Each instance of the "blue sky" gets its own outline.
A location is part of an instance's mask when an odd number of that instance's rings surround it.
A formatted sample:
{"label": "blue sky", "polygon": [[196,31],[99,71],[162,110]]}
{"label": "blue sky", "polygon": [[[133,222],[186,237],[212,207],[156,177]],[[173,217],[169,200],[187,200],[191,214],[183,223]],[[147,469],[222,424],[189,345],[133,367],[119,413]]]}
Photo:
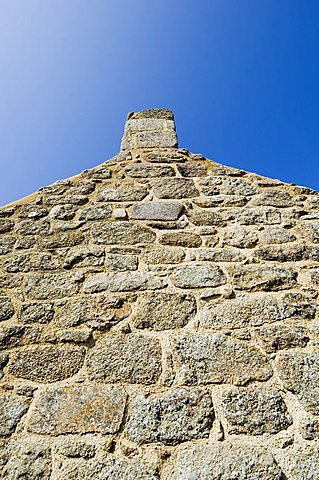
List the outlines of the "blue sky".
{"label": "blue sky", "polygon": [[174,109],[180,145],[222,163],[313,188],[319,190],[319,2],[311,0],[167,0],[160,1],[141,0],[0,0],[0,205],[13,201],[61,178],[67,177],[103,162],[118,151],[127,112],[156,107],[167,107]]}

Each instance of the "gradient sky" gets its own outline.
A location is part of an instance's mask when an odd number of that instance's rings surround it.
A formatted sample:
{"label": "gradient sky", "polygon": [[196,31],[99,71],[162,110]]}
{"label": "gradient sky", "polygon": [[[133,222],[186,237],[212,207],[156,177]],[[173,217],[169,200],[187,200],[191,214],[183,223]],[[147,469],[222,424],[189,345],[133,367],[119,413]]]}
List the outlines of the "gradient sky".
{"label": "gradient sky", "polygon": [[319,190],[319,2],[313,0],[160,0],[10,0],[0,0],[0,205],[9,203],[59,179],[68,177],[105,161],[118,151],[127,112],[156,107],[167,107],[174,110],[180,146],[222,163],[313,188]]}

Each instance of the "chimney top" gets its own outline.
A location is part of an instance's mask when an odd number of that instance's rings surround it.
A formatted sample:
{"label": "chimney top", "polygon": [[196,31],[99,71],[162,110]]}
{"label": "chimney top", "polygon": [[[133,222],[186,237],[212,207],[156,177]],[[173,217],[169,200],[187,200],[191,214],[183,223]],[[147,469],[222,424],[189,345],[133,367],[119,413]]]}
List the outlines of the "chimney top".
{"label": "chimney top", "polygon": [[121,146],[122,151],[135,149],[152,148],[178,148],[178,142],[175,126],[174,115],[172,111],[168,109],[149,109],[138,112],[131,112],[128,114]]}

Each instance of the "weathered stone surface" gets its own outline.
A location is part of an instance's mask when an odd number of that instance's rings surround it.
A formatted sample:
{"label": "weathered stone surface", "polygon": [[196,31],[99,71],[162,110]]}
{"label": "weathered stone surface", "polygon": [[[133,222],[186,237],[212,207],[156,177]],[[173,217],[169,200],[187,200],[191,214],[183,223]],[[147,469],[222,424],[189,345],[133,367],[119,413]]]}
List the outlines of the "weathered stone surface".
{"label": "weathered stone surface", "polygon": [[31,299],[42,299],[67,297],[76,294],[79,290],[79,284],[83,279],[82,274],[60,273],[54,274],[36,274],[30,275],[27,279],[26,291]]}
{"label": "weathered stone surface", "polygon": [[25,254],[19,254],[8,257],[4,260],[3,265],[4,270],[11,273],[20,272],[26,272],[40,270],[53,270],[57,269],[62,265],[58,259],[47,253],[27,253]]}
{"label": "weathered stone surface", "polygon": [[16,241],[16,238],[12,236],[6,235],[1,235],[0,240],[0,255],[5,255],[10,252],[11,252]]}
{"label": "weathered stone surface", "polygon": [[147,227],[125,221],[119,221],[114,223],[104,224],[94,224],[91,231],[91,236],[93,241],[100,244],[112,245],[113,244],[125,244],[123,245],[132,244],[149,244],[154,242],[156,237],[155,233]]}
{"label": "weathered stone surface", "polygon": [[49,216],[52,218],[62,220],[70,220],[74,218],[76,211],[77,210],[75,206],[71,204],[66,204],[64,205],[57,205],[52,208],[49,213]]}
{"label": "weathered stone surface", "polygon": [[283,479],[281,470],[270,453],[262,448],[253,446],[242,442],[225,442],[214,445],[200,444],[185,447],[177,451],[176,460],[174,458],[165,470],[163,480],[255,480],[279,480]]}
{"label": "weathered stone surface", "polygon": [[12,317],[14,313],[14,309],[12,303],[12,302],[9,297],[5,296],[0,296],[0,321],[8,320],[8,319]]}
{"label": "weathered stone surface", "polygon": [[197,197],[199,194],[192,179],[182,178],[166,178],[164,179],[157,179],[152,182],[153,186],[153,190],[156,196],[160,199],[177,199],[193,197]]}
{"label": "weathered stone surface", "polygon": [[148,194],[148,190],[146,186],[137,184],[137,185],[131,183],[126,185],[125,183],[114,186],[111,186],[103,190],[100,194],[99,199],[100,201],[117,202],[140,201]]}
{"label": "weathered stone surface", "polygon": [[118,292],[140,290],[144,290],[148,289],[153,290],[159,289],[165,287],[167,284],[166,280],[146,273],[138,272],[122,272],[118,273],[98,273],[91,276],[84,284],[84,293],[95,293],[107,290],[114,292]]}
{"label": "weathered stone surface", "polygon": [[0,234],[6,233],[12,230],[14,226],[14,224],[11,220],[7,219],[2,219],[1,217],[0,222]]}
{"label": "weathered stone surface", "polygon": [[166,232],[161,235],[158,241],[163,245],[175,246],[188,247],[192,248],[201,246],[202,242],[201,236],[193,232],[181,231],[174,232]]}
{"label": "weathered stone surface", "polygon": [[279,207],[287,207],[294,206],[295,202],[292,196],[287,191],[279,189],[268,189],[261,194],[256,196],[252,200],[253,205],[261,205]]}
{"label": "weathered stone surface", "polygon": [[295,448],[290,450],[284,460],[282,458],[280,462],[283,470],[287,479],[292,480],[317,480],[319,473],[319,462],[318,445],[310,445],[308,444],[303,446],[298,446]]}
{"label": "weathered stone surface", "polygon": [[87,365],[89,378],[92,380],[103,381],[107,383],[123,382],[132,383],[139,383],[147,385],[157,383],[161,372],[161,347],[158,340],[140,335],[134,334],[126,335],[109,335],[104,337],[87,355]]}
{"label": "weathered stone surface", "polygon": [[319,438],[319,421],[318,417],[309,416],[302,418],[299,422],[299,431],[303,438],[307,440],[314,440]]}
{"label": "weathered stone surface", "polygon": [[304,408],[315,415],[319,415],[319,355],[318,351],[310,352],[291,351],[291,352],[280,353],[277,358],[277,365],[276,367],[278,374],[286,389],[290,390],[297,395]]}
{"label": "weathered stone surface", "polygon": [[311,242],[317,244],[319,243],[319,222],[306,222],[308,223],[300,224],[298,227],[298,231],[304,239],[305,236]]}
{"label": "weathered stone surface", "polygon": [[122,298],[118,298],[110,295],[105,294],[99,295],[87,296],[70,300],[59,308],[57,308],[54,321],[57,326],[66,328],[87,324],[87,326],[101,330],[105,330],[116,324],[120,321],[129,316],[131,309],[130,305]]}
{"label": "weathered stone surface", "polygon": [[206,208],[210,208],[220,206],[220,207],[245,206],[249,199],[249,197],[238,195],[214,195],[209,197],[199,197],[193,200],[194,204],[200,207]]}
{"label": "weathered stone surface", "polygon": [[154,292],[141,295],[138,300],[137,306],[133,313],[133,322],[135,327],[140,328],[145,328],[155,330],[161,330],[181,328],[193,318],[196,312],[196,302],[194,296],[190,294],[184,294],[161,292]]}
{"label": "weathered stone surface", "polygon": [[27,400],[20,396],[9,394],[0,394],[0,436],[7,436],[14,432],[15,429],[22,416],[26,413],[29,407],[29,404]]}
{"label": "weathered stone surface", "polygon": [[41,331],[39,327],[28,326],[16,325],[8,325],[0,328],[0,348],[8,348],[17,347],[29,344],[36,343],[40,340]]}
{"label": "weathered stone surface", "polygon": [[138,257],[135,255],[127,255],[115,254],[111,254],[108,258],[108,268],[113,271],[133,271],[137,270],[138,266]]}
{"label": "weathered stone surface", "polygon": [[111,205],[107,204],[105,205],[93,205],[84,209],[80,212],[79,219],[80,220],[85,221],[98,220],[102,220],[110,218],[112,213],[112,209]]}
{"label": "weathered stone surface", "polygon": [[0,275],[0,289],[12,289],[21,286],[23,278],[21,275],[13,274],[3,274],[5,275]]}
{"label": "weathered stone surface", "polygon": [[308,330],[304,326],[300,325],[277,325],[273,326],[269,326],[261,328],[257,330],[258,335],[260,338],[262,347],[267,353],[271,353],[275,352],[279,350],[297,347],[305,347],[308,343],[310,339]]}
{"label": "weathered stone surface", "polygon": [[243,385],[252,380],[265,381],[272,375],[272,370],[266,356],[254,347],[251,347],[242,342],[230,339],[221,335],[200,335],[190,334],[173,338],[173,342],[179,365],[178,365],[180,382],[189,385],[196,385],[214,383],[232,383],[236,385]]}
{"label": "weathered stone surface", "polygon": [[233,276],[233,284],[236,289],[241,290],[253,291],[260,290],[271,290],[275,291],[290,288],[295,286],[297,274],[290,268],[270,267],[247,265],[235,270]]}
{"label": "weathered stone surface", "polygon": [[177,168],[178,168],[179,173],[184,177],[201,177],[206,175],[207,171],[206,165],[203,163],[190,162],[192,163],[179,164]]}
{"label": "weathered stone surface", "polygon": [[108,168],[104,166],[98,166],[100,167],[96,167],[86,172],[86,174],[90,179],[100,181],[98,180],[103,180],[111,178],[112,174],[111,170]]}
{"label": "weathered stone surface", "polygon": [[281,244],[289,242],[294,241],[296,240],[296,236],[293,233],[286,229],[279,227],[274,227],[261,232],[260,236],[262,243],[269,244]]}
{"label": "weathered stone surface", "polygon": [[197,250],[196,255],[197,260],[201,261],[222,262],[240,262],[244,261],[246,257],[240,251],[233,249],[225,249],[227,248],[219,249],[213,249],[205,248],[207,249],[202,248]]}
{"label": "weathered stone surface", "polygon": [[[162,247],[158,248],[154,248],[144,253],[144,261],[148,264],[172,264],[179,263],[183,261],[185,257],[185,251],[181,248],[175,247],[177,248],[171,248]],[[319,273],[318,275],[318,282],[319,280]]]}
{"label": "weathered stone surface", "polygon": [[37,219],[42,218],[48,215],[48,210],[44,207],[39,205],[31,204],[23,204],[19,210],[19,214],[18,217],[21,218],[32,218]]}
{"label": "weathered stone surface", "polygon": [[152,395],[149,397],[142,396],[136,399],[130,409],[129,416],[125,431],[126,435],[133,441],[139,444],[158,442],[174,445],[184,441],[208,437],[214,415],[211,397],[208,393],[195,390],[191,391],[184,389],[170,391],[160,395]]}
{"label": "weathered stone surface", "polygon": [[65,379],[75,374],[81,367],[84,361],[85,351],[84,347],[58,346],[39,346],[37,347],[29,347],[23,350],[15,351],[11,357],[8,367],[11,374],[15,376],[42,383],[49,383]]}
{"label": "weathered stone surface", "polygon": [[19,479],[34,480],[49,480],[51,477],[51,450],[46,446],[41,444],[36,440],[29,439],[26,437],[5,443],[0,449],[1,464],[0,469],[1,478],[4,480],[15,480]]}
{"label": "weathered stone surface", "polygon": [[220,193],[227,195],[243,195],[247,196],[256,194],[258,192],[258,188],[253,185],[246,180],[239,178],[225,177],[222,184],[220,188]]}
{"label": "weathered stone surface", "polygon": [[15,228],[16,232],[22,235],[29,235],[44,234],[48,233],[50,228],[50,224],[48,220],[47,219],[39,220],[34,219],[32,220],[24,220],[18,223],[17,223]]}
{"label": "weathered stone surface", "polygon": [[105,256],[105,251],[104,247],[96,246],[81,246],[79,247],[72,248],[65,251],[64,249],[61,253],[61,256],[64,260],[63,268],[70,269],[76,267],[100,266],[104,264]]}
{"label": "weathered stone surface", "polygon": [[144,220],[159,220],[164,221],[177,220],[181,214],[183,210],[183,206],[179,202],[173,201],[163,201],[159,202],[146,202],[138,204],[134,206],[131,212],[131,218],[135,219]]}
{"label": "weathered stone surface", "polygon": [[86,181],[83,178],[74,182],[73,182],[72,186],[68,189],[68,193],[72,195],[87,195],[91,193],[95,190],[95,183],[90,181]]}
{"label": "weathered stone surface", "polygon": [[268,389],[252,387],[248,389],[241,389],[233,390],[227,393],[224,398],[223,403],[225,415],[228,423],[228,430],[230,434],[239,434],[258,435],[266,433],[277,433],[282,430],[286,429],[292,424],[292,420],[287,411],[286,405],[281,395],[276,391]]}
{"label": "weathered stone surface", "polygon": [[197,226],[221,226],[225,224],[225,223],[218,213],[217,214],[214,210],[202,209],[193,209],[195,210],[190,210],[187,212],[187,216],[191,223],[192,223]]}
{"label": "weathered stone surface", "polygon": [[[140,148],[152,148],[156,147],[160,148],[177,147],[178,145],[174,121],[173,119],[168,119],[165,117],[151,117],[143,118],[139,117],[135,118],[134,115],[128,118],[125,125],[125,130],[121,145],[121,150],[135,149]],[[163,110],[159,109],[157,110],[161,111]]]}
{"label": "weathered stone surface", "polygon": [[41,237],[40,243],[43,248],[48,249],[54,249],[66,247],[72,247],[80,244],[84,241],[84,237],[83,233],[74,231],[62,231],[60,232],[53,233],[49,235]]}
{"label": "weathered stone surface", "polygon": [[84,195],[54,195],[46,197],[45,202],[48,205],[63,205],[67,204],[76,205],[83,205],[87,203],[88,201],[88,197]]}
{"label": "weathered stone surface", "polygon": [[235,298],[228,299],[222,302],[208,302],[200,311],[200,325],[204,328],[243,328],[251,326],[259,326],[265,323],[270,323],[291,318],[306,318],[310,319],[315,316],[316,308],[311,302],[309,298],[299,294],[292,294],[276,295],[265,293],[255,293],[255,294],[239,296]]}
{"label": "weathered stone surface", "polygon": [[166,177],[170,177],[175,176],[175,171],[171,166],[167,165],[157,165],[137,164],[133,164],[128,166],[124,169],[128,176],[132,177],[141,178]]}
{"label": "weathered stone surface", "polygon": [[79,465],[78,461],[76,464],[72,463],[64,464],[59,471],[59,479],[76,480],[141,480],[160,480],[159,472],[155,461],[152,462],[149,458],[138,455],[126,457],[116,457],[108,456],[107,460],[101,461],[94,459],[87,461],[82,461]]}
{"label": "weathered stone surface", "polygon": [[258,189],[245,180],[239,178],[223,177],[216,176],[212,177],[207,177],[201,180],[200,184],[202,193],[207,196],[221,194],[228,195],[242,195],[246,196],[253,195],[258,192]]}
{"label": "weathered stone surface", "polygon": [[265,246],[260,247],[254,252],[256,257],[260,259],[268,261],[285,262],[294,262],[303,260],[307,260],[309,256],[309,252],[304,245],[300,244],[294,244],[290,245],[286,245],[280,246],[275,245]]}
{"label": "weathered stone surface", "polygon": [[27,430],[31,433],[56,435],[70,433],[99,433],[106,434],[115,433],[119,430],[123,417],[126,400],[126,395],[122,389],[116,387],[100,386],[86,384],[84,385],[60,386],[48,388],[39,394],[36,399],[31,412],[27,426]]}
{"label": "weathered stone surface", "polygon": [[202,265],[180,265],[182,266],[172,267],[170,271],[170,277],[173,283],[176,287],[183,288],[197,288],[214,287],[219,286],[226,283],[226,277],[222,269],[218,266],[212,265],[208,266]]}
{"label": "weathered stone surface", "polygon": [[225,244],[231,246],[242,248],[249,248],[253,247],[257,244],[258,240],[258,236],[256,232],[250,230],[246,227],[235,225],[225,230],[223,239]]}
{"label": "weathered stone surface", "polygon": [[37,323],[44,324],[49,323],[52,319],[54,315],[54,310],[53,305],[46,303],[33,303],[29,304],[23,304],[20,311],[19,315],[19,319],[24,323]]}

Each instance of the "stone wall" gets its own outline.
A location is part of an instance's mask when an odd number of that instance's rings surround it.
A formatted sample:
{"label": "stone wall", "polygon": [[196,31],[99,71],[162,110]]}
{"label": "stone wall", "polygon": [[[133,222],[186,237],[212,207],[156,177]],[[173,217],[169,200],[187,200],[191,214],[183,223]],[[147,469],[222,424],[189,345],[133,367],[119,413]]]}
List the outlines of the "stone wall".
{"label": "stone wall", "polygon": [[0,209],[0,368],[0,467],[2,479],[117,480],[314,480],[319,478],[319,325],[316,312],[319,281],[319,193],[221,165],[178,148],[172,111],[153,110],[129,115],[120,153],[113,159],[78,176],[54,184],[21,201]]}

